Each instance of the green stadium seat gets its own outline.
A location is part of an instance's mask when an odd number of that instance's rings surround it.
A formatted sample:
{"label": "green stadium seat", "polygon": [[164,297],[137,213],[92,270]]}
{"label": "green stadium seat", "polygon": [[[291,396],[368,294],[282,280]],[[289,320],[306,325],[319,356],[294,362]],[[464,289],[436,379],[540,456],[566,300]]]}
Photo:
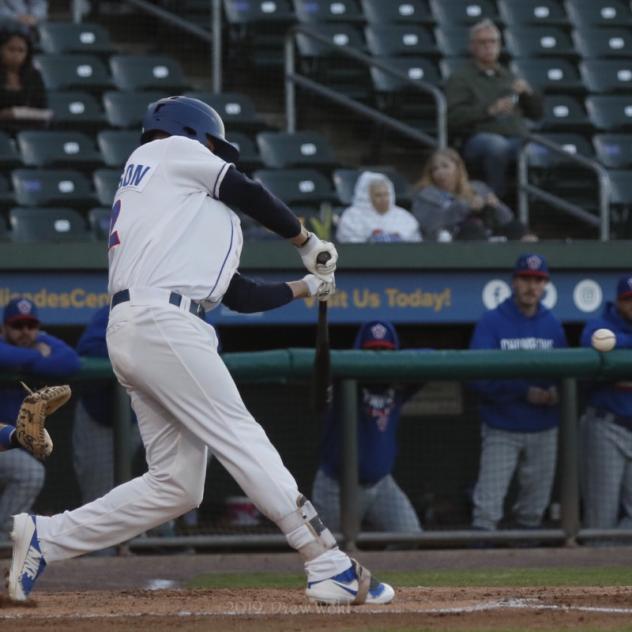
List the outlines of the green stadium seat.
{"label": "green stadium seat", "polygon": [[336,163],[334,152],[326,138],[321,133],[304,131],[295,133],[273,132],[262,132],[257,135],[257,142],[264,165],[270,168],[286,168],[297,167],[323,169],[331,169]]}
{"label": "green stadium seat", "polygon": [[[442,81],[437,66],[430,60],[420,57],[379,58],[390,66],[390,67],[403,73],[411,80],[418,80],[436,85]],[[390,93],[408,91],[413,91],[417,94],[422,94],[405,81],[393,76],[378,68],[371,68],[371,74],[373,81],[375,90],[380,93]]]}
{"label": "green stadium seat", "polygon": [[555,0],[498,0],[498,7],[500,15],[507,26],[512,27],[553,26],[560,26],[567,27],[570,23],[563,4]]}
{"label": "green stadium seat", "polygon": [[83,133],[70,131],[22,131],[17,133],[17,142],[25,165],[35,167],[71,167],[81,170],[92,169],[97,165],[101,165],[103,161],[101,154],[95,147],[92,139]]}
{"label": "green stadium seat", "polygon": [[360,23],[364,22],[364,16],[356,1],[357,0],[294,0],[295,13],[298,21],[303,23],[320,22],[334,22],[338,23],[345,22]]}
{"label": "green stadium seat", "polygon": [[566,5],[568,14],[572,22],[576,28],[603,26],[627,27],[632,26],[632,11],[628,3],[618,0],[567,0]]}
{"label": "green stadium seat", "polygon": [[632,57],[632,34],[629,29],[617,28],[582,28],[574,32],[574,37],[577,49],[584,58],[628,58]]}
{"label": "green stadium seat", "polygon": [[103,104],[107,120],[110,125],[114,127],[125,128],[133,128],[140,133],[140,128],[141,122],[149,104],[170,95],[166,92],[147,91],[141,92],[126,92],[118,91],[108,91],[103,94]]}
{"label": "green stadium seat", "polygon": [[571,35],[559,27],[551,26],[535,26],[533,27],[512,27],[505,30],[505,44],[510,55],[521,58],[540,57],[578,57]]}
{"label": "green stadium seat", "polygon": [[632,134],[596,134],[593,138],[593,143],[598,160],[605,166],[610,169],[627,169],[632,168]]}
{"label": "green stadium seat", "polygon": [[543,92],[557,92],[561,93],[572,92],[584,92],[586,88],[581,78],[577,65],[567,59],[549,58],[513,59],[511,66],[518,75],[525,78],[535,88]]}
{"label": "green stadium seat", "polygon": [[611,131],[616,131],[624,128],[628,128],[632,127],[632,95],[592,95],[587,98],[586,103],[588,114],[592,123],[596,128]]}
{"label": "green stadium seat", "polygon": [[254,141],[250,137],[243,133],[239,132],[232,132],[228,131],[227,136],[228,140],[237,146],[240,152],[240,156],[237,165],[240,170],[248,174],[252,173],[253,171],[262,167],[263,163]]}
{"label": "green stadium seat", "polygon": [[430,0],[430,5],[433,15],[438,23],[448,25],[465,24],[470,25],[480,21],[485,18],[488,18],[496,21],[498,16],[494,2],[491,0]]}
{"label": "green stadium seat", "polygon": [[92,234],[95,239],[99,241],[106,241],[109,239],[110,231],[110,224],[111,208],[99,207],[89,209],[88,214],[88,223]]}
{"label": "green stadium seat", "polygon": [[363,11],[367,22],[378,25],[395,24],[430,24],[434,23],[434,18],[428,7],[427,3],[423,0],[390,0],[385,2],[384,0],[362,0]]}
{"label": "green stadium seat", "polygon": [[597,93],[632,92],[632,59],[618,60],[587,59],[581,62],[580,67],[583,78],[586,85],[591,92]]}
{"label": "green stadium seat", "polygon": [[105,164],[107,167],[122,167],[125,163],[132,152],[138,147],[140,142],[139,133],[134,131],[120,130],[103,130],[97,134],[97,142]]}
{"label": "green stadium seat", "polygon": [[227,130],[248,131],[260,131],[268,126],[258,115],[252,100],[249,96],[240,93],[226,92],[215,94],[208,92],[195,91],[185,92],[185,95],[199,99],[210,105],[219,113],[223,120]]}
{"label": "green stadium seat", "polygon": [[433,36],[427,29],[417,25],[388,25],[382,26],[370,25],[365,28],[365,33],[368,49],[374,56],[395,57],[408,55],[425,56],[436,56],[438,52]]}
{"label": "green stadium seat", "polygon": [[84,174],[70,169],[16,169],[11,172],[11,177],[17,203],[22,206],[60,206],[83,207],[94,203],[94,196],[90,183]]}
{"label": "green stadium seat", "polygon": [[105,116],[99,102],[95,96],[89,93],[80,91],[64,91],[60,92],[50,91],[48,95],[48,106],[54,113],[50,124],[55,128],[65,128],[93,130],[105,123]]}
{"label": "green stadium seat", "polygon": [[437,43],[437,47],[441,54],[447,57],[457,57],[470,58],[469,45],[469,31],[468,27],[462,26],[443,26],[435,28],[434,32]]}
{"label": "green stadium seat", "polygon": [[99,24],[46,21],[38,25],[39,43],[44,53],[67,53],[100,54],[108,55],[114,52],[114,48],[107,30]]}
{"label": "green stadium seat", "polygon": [[49,241],[57,242],[82,241],[90,238],[90,234],[87,230],[83,219],[79,212],[70,208],[37,207],[33,208],[12,208],[9,213],[9,220],[11,227],[11,239],[16,242]]}
{"label": "green stadium seat", "polygon": [[255,172],[254,177],[281,199],[288,204],[299,204],[305,206],[317,206],[324,202],[332,202],[337,198],[329,180],[321,173],[312,169],[282,169],[272,170],[262,169]]}
{"label": "green stadium seat", "polygon": [[102,60],[93,55],[67,54],[37,54],[35,58],[35,62],[41,72],[46,89],[57,91],[77,89],[93,92],[100,92],[112,86],[111,78],[107,68]]}
{"label": "green stadium seat", "polygon": [[158,90],[175,93],[180,93],[190,88],[179,63],[176,59],[166,55],[113,55],[109,61],[113,79],[115,84],[120,90],[127,91]]}
{"label": "green stadium seat", "polygon": [[591,124],[584,106],[578,98],[566,95],[550,95],[544,97],[544,116],[539,122],[539,128],[546,130],[573,130],[581,128],[589,128]]}
{"label": "green stadium seat", "polygon": [[111,207],[116,193],[121,176],[121,169],[97,169],[93,174],[93,181],[99,204],[107,207]]}
{"label": "green stadium seat", "polygon": [[[579,155],[590,158],[594,157],[595,153],[589,141],[582,135],[571,133],[545,133],[544,137],[562,146],[570,155]],[[530,166],[546,170],[561,164],[572,164],[543,145],[539,145],[531,142],[528,146],[528,157]]]}

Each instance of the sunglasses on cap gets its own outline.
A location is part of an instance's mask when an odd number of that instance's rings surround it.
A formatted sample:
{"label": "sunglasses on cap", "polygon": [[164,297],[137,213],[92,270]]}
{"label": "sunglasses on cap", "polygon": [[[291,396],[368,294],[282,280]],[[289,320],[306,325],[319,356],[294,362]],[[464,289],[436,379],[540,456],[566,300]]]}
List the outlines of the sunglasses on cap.
{"label": "sunglasses on cap", "polygon": [[19,320],[12,323],[6,323],[6,327],[7,326],[12,329],[21,331],[26,330],[33,330],[39,328],[39,323],[35,321],[27,320]]}

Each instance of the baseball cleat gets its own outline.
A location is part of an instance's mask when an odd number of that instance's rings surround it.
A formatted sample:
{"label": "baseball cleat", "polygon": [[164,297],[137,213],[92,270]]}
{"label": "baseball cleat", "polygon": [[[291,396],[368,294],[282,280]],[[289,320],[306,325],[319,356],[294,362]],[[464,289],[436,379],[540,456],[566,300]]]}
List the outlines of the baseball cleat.
{"label": "baseball cleat", "polygon": [[358,605],[364,603],[378,605],[390,603],[394,597],[394,590],[390,585],[379,581],[371,576],[370,572],[356,561],[352,559],[352,566],[345,571],[333,577],[317,581],[309,582],[306,591],[307,597],[313,602],[331,604],[343,604]]}
{"label": "baseball cleat", "polygon": [[36,521],[35,516],[24,513],[13,516],[13,529],[11,536],[13,543],[12,559],[7,582],[9,598],[14,601],[25,601],[34,587],[35,582],[46,566],[37,535]]}

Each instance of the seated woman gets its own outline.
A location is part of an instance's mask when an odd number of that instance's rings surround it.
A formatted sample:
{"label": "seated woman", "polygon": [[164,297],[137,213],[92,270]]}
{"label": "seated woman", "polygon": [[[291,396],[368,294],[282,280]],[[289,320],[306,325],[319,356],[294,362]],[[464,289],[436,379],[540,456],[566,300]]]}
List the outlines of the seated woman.
{"label": "seated woman", "polygon": [[40,72],[32,65],[32,42],[25,27],[16,22],[2,23],[0,30],[0,127],[6,130],[13,130],[20,129],[24,124],[31,125],[35,121],[47,121],[50,117],[50,111],[46,109],[47,105],[47,95]]}
{"label": "seated woman", "polygon": [[507,234],[506,228],[514,225],[522,230],[513,230],[510,234],[527,233],[526,228],[514,218],[512,211],[498,199],[489,187],[483,182],[469,180],[465,164],[457,152],[451,149],[441,149],[433,152],[424,165],[423,172],[413,199],[412,211],[419,222],[420,227],[427,239],[438,241],[452,241],[452,239],[487,239],[494,235]]}
{"label": "seated woman", "polygon": [[343,212],[339,221],[336,236],[337,241],[341,243],[350,242],[360,243],[367,242],[391,242],[398,241],[417,242],[421,241],[418,222],[409,212],[395,204],[395,197],[393,184],[388,177],[380,173],[366,171],[361,174],[355,185],[352,205]]}

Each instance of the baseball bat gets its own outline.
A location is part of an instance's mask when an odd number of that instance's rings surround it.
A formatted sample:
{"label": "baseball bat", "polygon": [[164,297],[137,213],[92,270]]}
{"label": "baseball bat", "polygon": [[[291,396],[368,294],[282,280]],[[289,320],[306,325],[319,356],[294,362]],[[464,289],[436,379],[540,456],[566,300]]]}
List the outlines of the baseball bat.
{"label": "baseball bat", "polygon": [[[331,379],[330,348],[328,321],[328,305],[327,301],[318,301],[318,315],[312,387],[312,392],[313,408],[316,413],[324,413],[331,403],[333,393]],[[318,257],[317,262],[322,264],[327,262],[330,257],[329,253],[321,253]]]}

